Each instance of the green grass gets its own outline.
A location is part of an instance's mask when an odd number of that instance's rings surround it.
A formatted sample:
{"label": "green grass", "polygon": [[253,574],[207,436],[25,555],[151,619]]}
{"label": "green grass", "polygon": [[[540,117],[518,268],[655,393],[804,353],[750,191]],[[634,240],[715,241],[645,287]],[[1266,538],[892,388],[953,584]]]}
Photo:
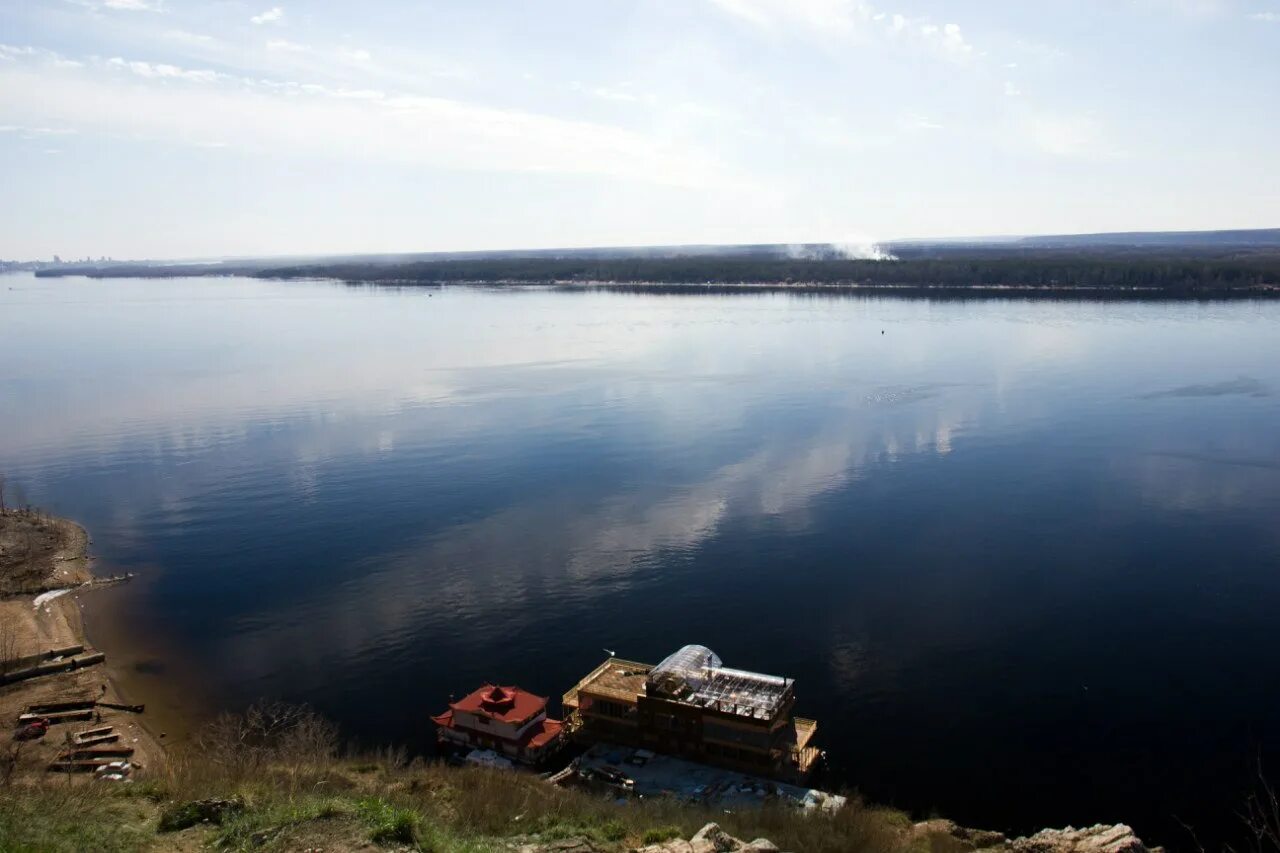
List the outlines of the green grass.
{"label": "green grass", "polygon": [[[0,789],[0,851],[26,853],[92,850],[110,853],[171,848],[181,835],[183,846],[235,851],[357,847],[368,843],[440,853],[470,853],[509,848],[508,839],[590,839],[600,850],[618,850],[692,835],[711,820],[742,840],[766,837],[783,849],[811,853],[903,853],[930,848],[931,840],[911,833],[911,821],[900,812],[866,806],[856,796],[837,814],[806,814],[780,806],[729,813],[660,798],[619,802],[616,796],[557,788],[532,775],[478,768],[455,769],[441,764],[407,763],[399,750],[336,759],[336,732],[308,713],[275,704],[243,717],[224,716],[186,752],[173,753],[163,774],[140,777],[131,785],[69,784],[47,779],[38,785]],[[215,815],[193,804],[211,798],[240,801],[235,808]]]}
{"label": "green grass", "polygon": [[641,840],[644,845],[648,845],[659,844],[666,841],[680,837],[681,833],[680,828],[673,826],[663,826],[661,827],[656,827],[646,830],[642,836]]}
{"label": "green grass", "polygon": [[212,837],[212,843],[221,849],[239,850],[272,849],[283,845],[292,830],[300,826],[349,817],[354,813],[353,804],[343,799],[324,796],[305,796],[298,798],[281,798],[251,802],[247,809],[224,820]]}
{"label": "green grass", "polygon": [[356,813],[368,827],[370,840],[380,844],[398,843],[403,844],[414,844],[417,839],[417,828],[421,818],[417,812],[393,805],[380,797],[364,797],[355,802]]}
{"label": "green grass", "polygon": [[79,785],[68,788],[58,785],[35,789],[11,788],[0,793],[0,849],[8,853],[80,853],[85,850],[103,853],[120,853],[145,849],[155,837],[150,818],[151,806],[144,802],[130,801],[111,792]]}
{"label": "green grass", "polygon": [[[901,812],[867,807],[853,798],[846,809],[834,815],[803,815],[791,809],[771,808],[728,814],[661,799],[619,803],[612,797],[556,788],[533,776],[478,768],[461,769],[421,764],[370,772],[355,761],[334,763],[287,772],[258,771],[236,779],[178,767],[164,779],[141,779],[131,786],[56,785],[0,790],[0,851],[19,853],[71,853],[86,850],[117,852],[169,848],[178,833],[194,835],[192,846],[227,851],[275,851],[337,844],[336,838],[353,847],[363,843],[441,853],[503,849],[503,840],[518,837],[551,840],[582,837],[605,849],[619,850],[690,836],[712,819],[744,841],[765,836],[783,849],[811,853],[898,853],[931,849],[927,839],[909,837],[910,821]],[[205,821],[191,802],[211,797],[243,797],[244,808],[224,813],[219,824]]]}

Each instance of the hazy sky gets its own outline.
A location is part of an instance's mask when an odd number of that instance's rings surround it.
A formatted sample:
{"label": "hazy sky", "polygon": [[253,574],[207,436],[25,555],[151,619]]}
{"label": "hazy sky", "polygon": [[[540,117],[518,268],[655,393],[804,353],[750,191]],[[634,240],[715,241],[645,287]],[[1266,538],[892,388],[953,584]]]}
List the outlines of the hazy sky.
{"label": "hazy sky", "polygon": [[582,2],[218,0],[2,0],[0,15],[0,257],[183,257],[241,254],[712,242],[862,241],[903,236],[1280,226],[1280,0],[873,0],[586,0]]}

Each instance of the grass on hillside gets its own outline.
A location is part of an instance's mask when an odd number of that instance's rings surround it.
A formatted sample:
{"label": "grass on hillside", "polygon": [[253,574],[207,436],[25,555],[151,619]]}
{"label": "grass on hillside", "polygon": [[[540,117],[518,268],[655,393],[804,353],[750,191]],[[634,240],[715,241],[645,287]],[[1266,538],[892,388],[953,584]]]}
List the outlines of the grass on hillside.
{"label": "grass on hillside", "polygon": [[[426,851],[482,851],[510,849],[509,839],[534,836],[546,840],[585,836],[603,849],[623,850],[676,837],[688,838],[711,819],[740,839],[769,838],[782,849],[804,853],[892,853],[930,848],[930,841],[909,835],[910,821],[899,812],[866,806],[854,796],[847,807],[835,815],[805,815],[783,807],[728,814],[667,800],[619,801],[596,794],[554,787],[535,776],[480,768],[458,769],[439,764],[408,763],[396,752],[353,758],[335,757],[336,732],[311,714],[275,705],[240,717],[223,717],[191,751],[174,755],[166,771],[125,786],[50,778],[37,786],[16,785],[0,790],[0,850],[22,853],[199,849],[273,851],[319,846],[331,853],[368,845]],[[190,804],[210,798],[235,799],[213,822],[201,822]]]}

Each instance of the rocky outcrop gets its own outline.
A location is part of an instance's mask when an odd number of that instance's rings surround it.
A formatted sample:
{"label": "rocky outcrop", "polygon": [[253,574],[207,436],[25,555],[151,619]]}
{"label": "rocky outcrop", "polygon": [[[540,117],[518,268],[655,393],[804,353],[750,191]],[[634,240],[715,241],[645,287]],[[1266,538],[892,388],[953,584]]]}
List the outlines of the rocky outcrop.
{"label": "rocky outcrop", "polygon": [[1017,839],[1010,843],[1010,849],[1016,853],[1150,853],[1162,848],[1147,848],[1128,825],[1120,824],[1108,826],[1100,824],[1086,828],[1047,829],[1028,837]]}
{"label": "rocky outcrop", "polygon": [[[934,819],[913,824],[910,835],[933,848],[932,841],[945,837],[961,843],[941,849],[966,849],[983,853],[1163,853],[1162,847],[1147,848],[1128,825],[1097,825],[1086,828],[1047,829],[1027,837],[1008,839],[1003,833],[967,828],[948,820]],[[631,853],[780,853],[779,848],[769,840],[761,838],[750,841],[738,840],[713,822],[707,824],[688,840],[675,839],[634,849]],[[572,838],[546,842],[528,841],[515,846],[517,853],[601,853],[615,848],[599,845],[585,838]]]}
{"label": "rocky outcrop", "polygon": [[771,842],[762,838],[751,841],[745,841],[732,837],[717,824],[713,822],[705,825],[689,840],[677,839],[640,848],[635,853],[779,853],[779,848]]}
{"label": "rocky outcrop", "polygon": [[993,853],[1163,853],[1162,848],[1147,848],[1130,827],[1124,824],[1108,825],[1101,824],[1086,828],[1045,829],[1033,835],[1009,840],[1002,833],[965,828],[947,820],[931,820],[915,824],[912,831],[914,835],[926,838],[946,836],[961,842],[971,850]]}

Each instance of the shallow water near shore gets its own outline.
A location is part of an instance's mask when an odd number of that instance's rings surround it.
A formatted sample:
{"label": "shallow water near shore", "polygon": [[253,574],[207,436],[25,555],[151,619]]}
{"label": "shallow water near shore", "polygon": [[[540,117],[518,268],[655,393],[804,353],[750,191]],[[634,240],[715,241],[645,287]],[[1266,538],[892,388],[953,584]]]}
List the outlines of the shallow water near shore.
{"label": "shallow water near shore", "polygon": [[85,524],[102,572],[138,571],[147,577],[89,613],[111,637],[127,637],[137,686],[185,682],[201,707],[236,707],[263,695],[311,702],[364,742],[430,745],[429,712],[486,680],[557,697],[612,651],[653,663],[683,643],[707,644],[730,665],[796,677],[800,714],[818,718],[834,784],[857,786],[872,799],[997,830],[1126,820],[1150,842],[1187,846],[1180,819],[1211,840],[1231,831],[1256,758],[1280,745],[1280,659],[1271,652],[1280,604],[1280,303],[952,300],[776,293],[698,294],[352,287],[335,283],[205,279],[91,281],[0,276],[0,469],[21,498]]}

